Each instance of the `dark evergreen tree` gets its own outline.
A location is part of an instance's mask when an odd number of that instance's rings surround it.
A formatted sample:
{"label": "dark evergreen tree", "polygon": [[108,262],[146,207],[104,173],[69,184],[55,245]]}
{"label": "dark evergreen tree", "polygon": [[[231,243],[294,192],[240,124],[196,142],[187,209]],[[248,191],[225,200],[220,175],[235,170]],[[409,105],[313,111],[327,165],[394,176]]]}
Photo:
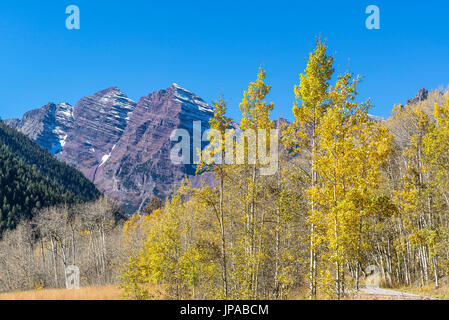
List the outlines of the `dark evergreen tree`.
{"label": "dark evergreen tree", "polygon": [[96,187],[77,170],[59,161],[22,134],[0,122],[0,234],[6,229],[14,228],[21,219],[30,219],[35,211],[41,208],[64,203],[70,204],[96,200],[100,195]]}

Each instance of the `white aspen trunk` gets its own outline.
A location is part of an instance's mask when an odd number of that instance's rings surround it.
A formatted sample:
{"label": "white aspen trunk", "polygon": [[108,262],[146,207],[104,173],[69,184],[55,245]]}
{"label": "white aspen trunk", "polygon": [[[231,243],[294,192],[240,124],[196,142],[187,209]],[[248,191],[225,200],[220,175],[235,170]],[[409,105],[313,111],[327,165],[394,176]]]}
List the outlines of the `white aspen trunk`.
{"label": "white aspen trunk", "polygon": [[225,299],[229,298],[228,297],[228,288],[227,271],[227,267],[226,244],[225,232],[224,221],[224,181],[223,172],[220,172],[220,205],[219,203],[220,209],[219,207],[220,213],[220,223],[221,241],[222,247],[221,245],[222,253],[222,272],[223,284],[223,288]]}
{"label": "white aspen trunk", "polygon": [[[311,300],[316,299],[317,290],[316,281],[316,255],[314,243],[315,239],[314,238],[314,234],[315,230],[314,226],[314,222],[312,220],[310,230],[310,254],[309,277],[309,282],[310,298]],[[317,181],[317,177],[314,166],[315,164],[314,160],[316,155],[315,127],[316,125],[315,120],[313,124],[312,141],[312,151],[311,168],[312,188],[316,185]],[[312,198],[311,209],[311,213],[312,217],[314,216],[315,206],[315,202]]]}
{"label": "white aspen trunk", "polygon": [[439,286],[439,281],[438,270],[438,266],[436,257],[435,257],[431,260],[433,260],[434,276],[435,282],[435,287],[438,288]]}
{"label": "white aspen trunk", "polygon": [[56,250],[53,239],[50,235],[50,237],[52,252],[53,264],[54,272],[55,286],[56,288],[59,287],[58,278],[57,269],[56,258],[56,254],[55,250]]}
{"label": "white aspen trunk", "polygon": [[46,269],[45,254],[44,247],[43,238],[40,239],[41,249],[42,266],[44,274],[48,273],[47,272]]}
{"label": "white aspen trunk", "polygon": [[71,233],[72,251],[72,264],[75,265],[76,263],[76,253],[75,236],[75,231],[72,224],[71,229]]}

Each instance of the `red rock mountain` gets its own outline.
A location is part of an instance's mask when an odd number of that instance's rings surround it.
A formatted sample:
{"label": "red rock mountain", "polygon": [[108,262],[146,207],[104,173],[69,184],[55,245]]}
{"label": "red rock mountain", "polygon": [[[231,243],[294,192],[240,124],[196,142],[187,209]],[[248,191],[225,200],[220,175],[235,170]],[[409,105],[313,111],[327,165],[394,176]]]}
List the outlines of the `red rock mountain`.
{"label": "red rock mountain", "polygon": [[[201,121],[203,131],[209,128],[208,122],[213,113],[211,107],[199,97],[174,83],[168,89],[155,92],[141,98],[137,104],[115,87],[103,90],[91,96],[82,98],[73,108],[68,104],[58,104],[50,103],[40,109],[29,111],[21,120],[15,119],[5,120],[6,123],[22,132],[58,158],[77,168],[105,194],[123,203],[129,212],[137,210],[146,204],[152,195],[167,196],[186,174],[193,177],[195,169],[192,165],[175,165],[170,159],[170,152],[175,142],[170,141],[170,136],[175,129],[186,129],[193,136],[192,121]],[[198,178],[194,178],[194,183],[198,183]]]}

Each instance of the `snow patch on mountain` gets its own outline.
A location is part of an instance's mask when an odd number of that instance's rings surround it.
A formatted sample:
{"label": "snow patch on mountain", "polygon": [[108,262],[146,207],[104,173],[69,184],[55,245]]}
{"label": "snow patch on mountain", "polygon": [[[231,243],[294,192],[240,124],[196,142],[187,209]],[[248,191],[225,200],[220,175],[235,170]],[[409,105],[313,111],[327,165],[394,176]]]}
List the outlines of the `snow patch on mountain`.
{"label": "snow patch on mountain", "polygon": [[109,155],[104,155],[102,158],[101,163],[100,161],[99,167],[100,167],[106,163],[109,159],[111,155],[112,154],[107,154]]}
{"label": "snow patch on mountain", "polygon": [[68,135],[66,134],[62,139],[61,141],[60,139],[60,143],[61,147],[64,147],[66,143],[66,140]]}
{"label": "snow patch on mountain", "polygon": [[198,110],[202,112],[210,113],[214,113],[212,107],[208,105],[205,101],[191,92],[185,89],[179,85],[175,83],[171,84],[176,90],[175,95],[174,93],[175,100],[181,103],[186,107],[193,110],[197,109]]}
{"label": "snow patch on mountain", "polygon": [[385,121],[385,119],[381,117],[369,114],[368,113],[368,118],[373,121],[377,122],[381,122]]}
{"label": "snow patch on mountain", "polygon": [[103,156],[100,163],[98,167],[100,167],[106,163],[110,158],[112,154],[112,153],[116,147],[117,145],[116,143],[112,148],[110,153],[106,155]]}

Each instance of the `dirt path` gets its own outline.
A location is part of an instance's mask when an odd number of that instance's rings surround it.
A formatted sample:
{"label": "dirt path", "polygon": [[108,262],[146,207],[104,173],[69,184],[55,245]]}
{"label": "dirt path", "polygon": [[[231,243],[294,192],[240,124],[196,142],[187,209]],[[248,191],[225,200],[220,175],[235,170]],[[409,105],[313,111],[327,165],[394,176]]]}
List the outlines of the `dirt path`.
{"label": "dirt path", "polygon": [[362,298],[370,298],[382,300],[439,300],[436,298],[430,297],[398,291],[380,288],[372,286],[367,286],[360,289],[360,293]]}

